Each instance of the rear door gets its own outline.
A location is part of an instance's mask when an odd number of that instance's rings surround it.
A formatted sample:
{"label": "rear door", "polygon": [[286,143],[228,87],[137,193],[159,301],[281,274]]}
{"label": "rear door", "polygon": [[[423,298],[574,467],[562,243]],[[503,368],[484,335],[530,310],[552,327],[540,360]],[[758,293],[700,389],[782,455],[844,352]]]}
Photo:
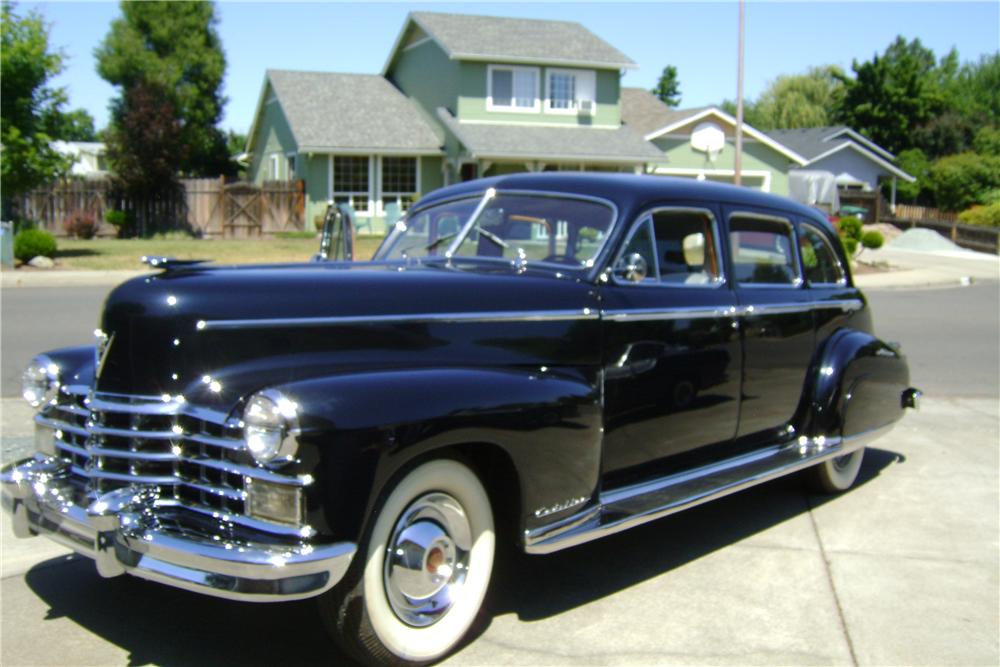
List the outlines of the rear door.
{"label": "rear door", "polygon": [[812,297],[805,288],[799,261],[793,218],[784,212],[753,207],[726,206],[725,211],[729,237],[731,272],[740,309],[743,346],[743,377],[737,438],[746,443],[771,443],[788,436],[787,428],[798,408],[815,345]]}

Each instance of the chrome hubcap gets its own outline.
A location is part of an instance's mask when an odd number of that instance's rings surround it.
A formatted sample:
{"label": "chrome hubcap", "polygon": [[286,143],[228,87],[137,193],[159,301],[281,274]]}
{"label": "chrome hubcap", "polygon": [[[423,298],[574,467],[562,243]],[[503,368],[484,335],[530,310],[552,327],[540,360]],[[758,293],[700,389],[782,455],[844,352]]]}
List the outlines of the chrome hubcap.
{"label": "chrome hubcap", "polygon": [[396,523],[387,546],[384,571],[384,585],[389,603],[398,618],[411,626],[424,627],[431,625],[444,616],[459,598],[467,575],[471,548],[471,528],[462,506],[448,494],[436,492],[421,496],[405,510]]}

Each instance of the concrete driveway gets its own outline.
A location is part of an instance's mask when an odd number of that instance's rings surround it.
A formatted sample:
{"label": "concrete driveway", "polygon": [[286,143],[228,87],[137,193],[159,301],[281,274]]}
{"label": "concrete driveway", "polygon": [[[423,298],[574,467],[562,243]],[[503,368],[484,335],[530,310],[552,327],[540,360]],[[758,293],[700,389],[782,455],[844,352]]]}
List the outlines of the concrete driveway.
{"label": "concrete driveway", "polygon": [[[931,399],[867,452],[860,486],[836,498],[806,495],[795,478],[784,479],[577,549],[543,557],[506,555],[492,590],[489,609],[476,639],[446,662],[455,665],[649,664],[753,664],[996,665],[998,661],[998,440],[997,403],[991,399],[939,399]],[[4,526],[0,658],[2,665],[337,664],[344,660],[324,637],[312,602],[253,606],[211,599],[130,578],[100,579],[89,560],[77,558],[44,539],[15,540]]]}

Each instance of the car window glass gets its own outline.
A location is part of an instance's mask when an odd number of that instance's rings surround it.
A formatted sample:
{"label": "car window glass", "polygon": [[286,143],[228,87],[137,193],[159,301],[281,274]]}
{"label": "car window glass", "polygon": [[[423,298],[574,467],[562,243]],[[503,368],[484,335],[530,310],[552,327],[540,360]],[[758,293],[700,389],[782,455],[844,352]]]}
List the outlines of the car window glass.
{"label": "car window glass", "polygon": [[835,284],[842,283],[845,278],[843,269],[832,246],[824,235],[812,225],[802,224],[800,228],[799,242],[804,274],[806,279],[813,284]]}
{"label": "car window glass", "polygon": [[646,282],[655,282],[656,259],[655,246],[650,219],[646,218],[636,229],[620,255],[619,263],[628,262],[631,255],[638,254],[645,260],[647,268]]}
{"label": "car window glass", "polygon": [[730,219],[730,239],[733,256],[733,267],[736,281],[741,284],[784,285],[796,285],[800,279],[795,258],[791,224],[786,220],[778,218],[768,218],[736,213]]}
{"label": "car window glass", "polygon": [[711,285],[721,281],[716,240],[712,218],[705,212],[680,210],[660,210],[653,214],[656,250],[660,281],[667,284]]}

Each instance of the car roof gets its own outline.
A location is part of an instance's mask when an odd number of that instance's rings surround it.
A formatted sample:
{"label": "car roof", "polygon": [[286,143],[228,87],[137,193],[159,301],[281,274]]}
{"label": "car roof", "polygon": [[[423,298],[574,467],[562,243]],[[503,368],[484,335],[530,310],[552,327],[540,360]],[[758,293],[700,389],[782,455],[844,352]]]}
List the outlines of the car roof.
{"label": "car roof", "polygon": [[611,173],[577,172],[541,172],[537,173],[521,173],[473,180],[445,187],[430,193],[421,200],[419,207],[441,200],[480,193],[491,187],[499,191],[532,190],[586,195],[609,200],[625,212],[658,200],[680,199],[697,200],[776,209],[826,222],[826,218],[821,212],[788,198],[745,187],[676,177]]}

